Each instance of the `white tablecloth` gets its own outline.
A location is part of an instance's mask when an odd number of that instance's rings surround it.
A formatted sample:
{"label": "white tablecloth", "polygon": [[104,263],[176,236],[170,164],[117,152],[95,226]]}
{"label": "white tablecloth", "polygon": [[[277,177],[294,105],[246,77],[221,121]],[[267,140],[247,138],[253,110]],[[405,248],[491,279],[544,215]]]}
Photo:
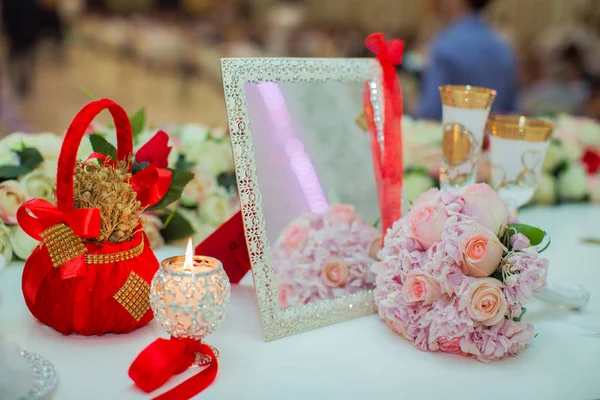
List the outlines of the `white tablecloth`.
{"label": "white tablecloth", "polygon": [[[519,357],[488,365],[469,359],[437,353],[423,353],[394,334],[374,315],[267,343],[263,341],[253,288],[249,285],[233,287],[231,308],[219,331],[208,337],[207,342],[214,345],[221,351],[219,376],[214,384],[198,397],[202,399],[440,399],[600,399],[600,260],[600,246],[582,245],[579,239],[589,236],[600,237],[600,206],[566,206],[553,209],[532,209],[522,212],[522,221],[545,228],[553,236],[552,247],[546,252],[550,260],[550,278],[554,280],[568,279],[585,285],[592,294],[589,306],[580,313],[569,312],[535,301],[530,304],[525,320],[534,323],[539,334]],[[104,399],[124,400],[150,398],[132,384],[127,374],[130,363],[143,348],[158,336],[168,337],[156,322],[130,334],[93,337],[63,336],[37,322],[25,308],[20,283],[22,264],[14,263],[0,273],[0,293],[4,298],[0,311],[0,334],[19,343],[23,348],[39,353],[53,362],[59,371],[61,380],[54,396],[55,400]],[[191,375],[194,370],[172,379],[157,395]],[[165,248],[157,251],[159,258],[178,253],[183,249]]]}

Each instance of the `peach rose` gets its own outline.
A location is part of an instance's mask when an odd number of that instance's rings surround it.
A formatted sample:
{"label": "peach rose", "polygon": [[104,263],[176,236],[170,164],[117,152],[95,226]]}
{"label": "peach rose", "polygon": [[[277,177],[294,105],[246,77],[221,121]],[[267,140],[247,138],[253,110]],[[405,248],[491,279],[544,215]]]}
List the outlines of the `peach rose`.
{"label": "peach rose", "polygon": [[379,236],[375,238],[374,238],[369,245],[368,252],[369,257],[374,258],[372,259],[378,260],[378,253],[382,248],[382,238],[383,237]]}
{"label": "peach rose", "polygon": [[443,207],[439,205],[431,204],[425,204],[411,211],[409,218],[409,225],[411,230],[415,237],[426,250],[441,239],[441,235],[448,217]]}
{"label": "peach rose", "polygon": [[461,297],[459,304],[460,309],[467,308],[468,313],[471,318],[487,326],[491,326],[496,324],[502,320],[507,310],[507,301],[502,291],[502,282],[493,278],[481,278],[472,283],[467,290]]}
{"label": "peach rose", "polygon": [[18,209],[27,199],[25,192],[20,184],[14,180],[8,180],[0,183],[0,217],[6,224],[13,225],[17,223],[16,214]]}
{"label": "peach rose", "polygon": [[496,234],[502,235],[506,229],[508,217],[508,211],[505,203],[495,191],[491,187],[483,183],[465,186],[462,190],[462,196],[465,201],[465,205],[463,209],[464,214],[470,216],[482,225],[486,227]]}
{"label": "peach rose", "polygon": [[304,247],[308,238],[308,235],[310,231],[310,224],[306,221],[297,221],[292,224],[284,231],[283,236],[283,246],[291,250],[300,249]]}
{"label": "peach rose", "polygon": [[459,238],[463,262],[462,265],[462,270],[465,275],[476,277],[487,277],[494,273],[500,264],[503,254],[506,249],[492,231],[482,226],[471,226],[463,232]]}
{"label": "peach rose", "polygon": [[410,271],[407,275],[404,285],[402,289],[403,298],[407,303],[416,302],[423,302],[423,305],[431,305],[440,297],[441,293],[440,285],[435,278],[424,272],[414,271]]}
{"label": "peach rose", "polygon": [[333,258],[325,262],[322,271],[322,278],[326,285],[330,287],[345,287],[349,276],[349,268],[342,260]]}
{"label": "peach rose", "polygon": [[342,204],[338,204],[330,207],[328,212],[331,217],[332,221],[337,222],[353,222],[356,218],[355,210],[352,205]]}

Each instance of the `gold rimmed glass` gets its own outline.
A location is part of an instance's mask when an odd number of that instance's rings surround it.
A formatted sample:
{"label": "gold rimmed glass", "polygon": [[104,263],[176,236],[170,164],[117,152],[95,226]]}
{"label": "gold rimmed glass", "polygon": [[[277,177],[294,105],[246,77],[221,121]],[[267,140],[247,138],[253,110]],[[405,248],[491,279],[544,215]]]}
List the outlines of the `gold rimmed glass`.
{"label": "gold rimmed glass", "polygon": [[443,147],[442,160],[440,168],[440,184],[442,189],[457,188],[469,184],[475,183],[479,158],[483,141],[484,129],[489,113],[497,92],[492,89],[470,86],[445,85],[439,87],[442,104],[443,126]]}
{"label": "gold rimmed glass", "polygon": [[509,205],[515,211],[520,207],[526,204],[533,196],[541,174],[542,165],[554,128],[553,123],[547,121],[520,116],[499,115],[491,118],[488,122],[490,141],[491,181],[492,186]]}

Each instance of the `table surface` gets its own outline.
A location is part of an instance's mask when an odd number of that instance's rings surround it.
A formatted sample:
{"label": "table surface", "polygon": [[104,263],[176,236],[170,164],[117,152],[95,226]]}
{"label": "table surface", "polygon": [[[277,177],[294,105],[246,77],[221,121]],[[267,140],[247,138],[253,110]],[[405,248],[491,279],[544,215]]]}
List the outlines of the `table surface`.
{"label": "table surface", "polygon": [[[592,295],[588,308],[580,312],[570,312],[533,300],[529,306],[525,320],[534,324],[539,334],[520,356],[488,365],[470,359],[439,353],[423,353],[393,333],[374,315],[365,317],[267,343],[263,341],[259,316],[251,283],[235,286],[232,291],[231,307],[220,329],[206,339],[221,351],[219,375],[215,383],[197,397],[204,399],[363,399],[367,398],[450,399],[524,399],[600,399],[600,246],[582,244],[580,239],[591,236],[600,237],[600,206],[580,205],[529,209],[522,211],[521,221],[545,228],[554,239],[547,255],[550,260],[550,279],[571,281],[584,284]],[[56,365],[60,375],[60,382],[53,398],[57,400],[86,399],[141,399],[150,397],[137,389],[128,378],[127,370],[137,354],[157,337],[168,337],[156,322],[129,334],[94,337],[64,336],[37,322],[26,309],[20,287],[22,264],[14,263],[0,272],[0,294],[4,299],[0,311],[0,334],[31,351],[38,352]],[[154,394],[159,394],[190,376],[195,369],[174,378]],[[156,251],[160,259],[183,250],[167,247]]]}

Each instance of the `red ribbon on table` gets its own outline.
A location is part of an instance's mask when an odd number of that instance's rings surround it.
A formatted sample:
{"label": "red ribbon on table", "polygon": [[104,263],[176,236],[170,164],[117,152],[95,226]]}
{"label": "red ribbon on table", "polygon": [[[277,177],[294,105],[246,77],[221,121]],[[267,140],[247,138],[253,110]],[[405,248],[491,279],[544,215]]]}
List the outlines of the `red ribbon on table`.
{"label": "red ribbon on table", "polygon": [[401,217],[402,199],[402,185],[403,171],[401,123],[403,110],[402,101],[402,94],[395,66],[401,64],[404,45],[402,41],[394,39],[388,42],[382,33],[375,33],[368,36],[365,42],[368,49],[376,54],[376,58],[380,62],[383,74],[384,121],[383,128],[383,151],[380,145],[376,126],[373,120],[373,109],[368,85],[366,88],[364,97],[365,115],[371,136],[371,144],[375,174],[378,188],[378,195],[382,221],[383,237],[393,223]]}
{"label": "red ribbon on table", "polygon": [[196,354],[200,353],[211,357],[211,361],[206,368],[176,387],[153,399],[157,400],[186,400],[192,398],[210,385],[215,380],[218,370],[218,360],[210,347],[196,340],[171,338],[170,340],[164,339],[158,339],[152,343],[141,352],[131,365],[128,373],[130,377],[138,387],[147,393],[151,392],[161,387],[173,376],[183,372],[193,365],[196,359]]}
{"label": "red ribbon on table", "polygon": [[[67,211],[63,211],[48,201],[41,199],[32,199],[23,204],[17,211],[17,219],[20,226],[27,234],[36,240],[43,242],[42,233],[53,226],[60,224],[64,224],[70,228],[76,236],[83,238],[96,238],[100,232],[100,210],[95,208],[78,209]],[[34,304],[39,287],[53,267],[51,264],[40,263],[24,287],[24,293]],[[86,275],[86,265],[84,255],[80,255],[60,265],[62,279],[68,279]]]}

